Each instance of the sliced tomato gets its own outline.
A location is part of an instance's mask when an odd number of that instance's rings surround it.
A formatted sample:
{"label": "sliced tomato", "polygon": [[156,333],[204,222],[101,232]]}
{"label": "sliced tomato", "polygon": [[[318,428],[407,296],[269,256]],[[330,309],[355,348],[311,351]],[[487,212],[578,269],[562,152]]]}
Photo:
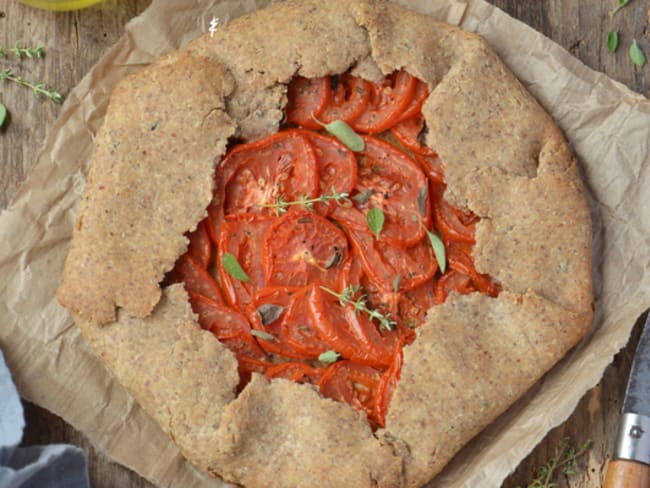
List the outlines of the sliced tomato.
{"label": "sliced tomato", "polygon": [[313,287],[298,290],[292,297],[281,324],[282,335],[290,346],[297,352],[309,357],[315,359],[322,353],[330,349],[329,345],[323,340],[317,328],[314,327],[312,315],[309,313],[308,304],[309,297],[313,290]]}
{"label": "sliced tomato", "polygon": [[[251,301],[256,292],[265,286],[265,281],[262,266],[262,246],[263,236],[275,220],[271,217],[248,213],[230,216],[222,223],[218,251],[218,270],[220,279],[226,298],[230,305],[244,312]],[[242,281],[231,276],[223,267],[222,258],[225,253],[232,254],[251,281]]]}
{"label": "sliced tomato", "polygon": [[421,144],[420,139],[422,133],[424,129],[424,119],[421,114],[417,114],[417,115],[401,121],[390,129],[391,135],[392,133],[402,146],[416,153],[425,153],[429,151],[434,152],[429,148]]}
{"label": "sliced tomato", "polygon": [[413,97],[410,103],[404,110],[399,118],[398,123],[418,115],[420,115],[421,109],[424,102],[428,96],[429,92],[428,87],[426,83],[419,80],[417,80],[417,85],[415,89]]}
{"label": "sliced tomato", "polygon": [[[357,179],[357,162],[354,153],[339,141],[331,137],[309,131],[303,131],[313,147],[315,152],[319,178],[320,192],[321,196],[327,194],[332,195],[333,190],[340,194],[344,192],[350,194],[355,186]],[[322,215],[328,215],[338,205],[334,200],[327,203],[317,202],[314,207],[315,211]]]}
{"label": "sliced tomato", "polygon": [[[445,239],[451,239],[456,241],[474,244],[475,240],[474,236],[475,228],[474,222],[466,216],[466,213],[454,208],[443,199],[444,189],[443,185],[431,184],[430,187],[433,203],[433,212],[435,225],[440,231]],[[467,225],[463,223],[463,218],[472,223]]]}
{"label": "sliced tomato", "polygon": [[400,348],[395,353],[389,369],[384,372],[377,386],[374,401],[372,418],[378,427],[385,427],[385,419],[392,396],[400,376],[403,359],[402,349]]}
{"label": "sliced tomato", "polygon": [[296,211],[285,215],[275,221],[265,234],[263,245],[262,262],[267,285],[306,286],[314,281],[331,287],[336,282],[339,271],[339,264],[347,258],[348,254],[347,238],[341,229],[328,220],[312,212],[304,211]]}
{"label": "sliced tomato", "polygon": [[284,363],[276,364],[268,368],[265,373],[265,377],[270,380],[276,378],[282,378],[301,383],[317,383],[322,375],[322,368],[315,368],[307,364],[299,362],[286,362]]}
{"label": "sliced tomato", "polygon": [[404,70],[400,70],[386,77],[381,84],[371,83],[370,99],[363,113],[351,123],[352,127],[359,132],[370,134],[377,134],[386,130],[399,121],[405,111],[410,104],[414,96],[418,81]]}
{"label": "sliced tomato", "polygon": [[328,123],[338,120],[342,120],[349,124],[361,115],[367,106],[370,97],[371,85],[369,82],[346,73],[342,75],[331,78],[332,88],[332,92],[331,97],[321,115],[321,122]]}
{"label": "sliced tomato", "polygon": [[[361,261],[364,270],[369,279],[379,288],[384,291],[392,291],[395,280],[399,274],[399,291],[404,292],[414,288],[433,277],[437,269],[437,263],[431,246],[427,239],[422,239],[414,245],[406,248],[396,246],[376,240],[369,232],[347,224],[351,218],[341,219],[345,226],[354,251]],[[338,219],[345,212],[355,212],[355,209],[336,209],[333,216]]]}
{"label": "sliced tomato", "polygon": [[454,270],[450,270],[443,275],[437,282],[435,290],[435,298],[437,304],[441,304],[444,302],[451,291],[455,291],[461,294],[468,294],[476,291],[476,289],[472,282],[472,278],[464,273]]}
{"label": "sliced tomato", "polygon": [[426,154],[415,153],[414,155],[415,159],[421,167],[431,182],[439,184],[444,184],[445,180],[444,175],[444,171],[441,159],[439,157],[436,153]]}
{"label": "sliced tomato", "polygon": [[[270,216],[276,216],[279,210],[276,206],[279,200],[296,201],[303,197],[311,198],[317,196],[319,189],[318,172],[313,147],[302,133],[296,130],[285,130],[250,143],[239,145],[230,150],[216,171],[214,197],[208,209],[208,213],[212,237],[218,241],[221,224],[225,215],[240,213],[257,213]],[[299,207],[290,206],[289,210]]]}
{"label": "sliced tomato", "polygon": [[472,245],[463,242],[447,241],[445,245],[447,253],[447,260],[451,268],[471,277],[473,284],[479,292],[495,297],[500,293],[500,286],[487,274],[481,274],[476,269],[471,255]]}
{"label": "sliced tomato", "polygon": [[317,78],[306,78],[298,76],[292,79],[288,86],[288,102],[286,108],[287,121],[311,129],[320,129],[319,125],[313,118],[320,119],[322,113],[329,101],[331,96],[330,80],[329,76]]}
{"label": "sliced tomato", "polygon": [[436,304],[435,295],[435,284],[432,279],[421,284],[415,288],[400,295],[399,304],[399,316],[405,326],[411,329],[416,328],[423,324],[426,319],[427,312]]}
{"label": "sliced tomato", "polygon": [[212,331],[217,338],[222,339],[233,338],[243,332],[250,333],[250,326],[246,317],[227,306],[218,303],[202,295],[193,292],[189,292],[190,301],[193,311],[199,316],[199,323],[203,329]]}
{"label": "sliced tomato", "polygon": [[211,251],[212,245],[208,233],[206,220],[202,220],[198,225],[196,229],[187,236],[189,240],[188,248],[188,252],[202,267],[206,268],[209,266],[211,258]]}
{"label": "sliced tomato", "polygon": [[267,356],[250,332],[243,331],[231,337],[225,338],[219,340],[225,345],[236,355],[241,364],[242,358],[244,358],[251,360],[265,360]]}
{"label": "sliced tomato", "polygon": [[259,291],[248,308],[248,317],[253,329],[272,335],[274,339],[266,339],[262,337],[257,337],[257,341],[265,351],[285,357],[297,359],[310,359],[309,355],[298,352],[289,345],[282,329],[282,323],[285,318],[293,296],[302,289],[295,287],[275,286],[265,288]]}
{"label": "sliced tomato", "polygon": [[170,273],[168,277],[168,282],[182,282],[188,292],[193,292],[207,297],[220,304],[224,303],[222,294],[219,285],[209,272],[189,254],[187,253],[178,258],[174,268]]}
{"label": "sliced tomato", "polygon": [[353,408],[365,412],[371,420],[374,412],[375,399],[382,372],[374,368],[348,360],[343,360],[333,364],[326,369],[318,383],[321,394],[325,397],[350,404]]}
{"label": "sliced tomato", "polygon": [[413,160],[395,146],[376,138],[364,136],[365,149],[358,153],[359,166],[356,193],[353,197],[354,205],[361,213],[347,212],[336,214],[339,208],[335,209],[334,219],[343,220],[354,227],[367,229],[366,216],[370,208],[379,208],[382,212],[385,220],[379,237],[380,241],[399,246],[410,246],[421,240],[430,221],[430,208],[426,177]]}

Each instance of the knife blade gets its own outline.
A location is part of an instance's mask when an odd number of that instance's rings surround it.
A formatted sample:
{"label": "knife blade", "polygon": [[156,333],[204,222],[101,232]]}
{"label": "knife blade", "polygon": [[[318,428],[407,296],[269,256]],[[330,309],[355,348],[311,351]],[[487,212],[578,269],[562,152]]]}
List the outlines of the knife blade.
{"label": "knife blade", "polygon": [[642,333],[635,352],[622,408],[622,413],[615,446],[613,454],[607,468],[603,488],[650,488],[650,314],[647,315]]}

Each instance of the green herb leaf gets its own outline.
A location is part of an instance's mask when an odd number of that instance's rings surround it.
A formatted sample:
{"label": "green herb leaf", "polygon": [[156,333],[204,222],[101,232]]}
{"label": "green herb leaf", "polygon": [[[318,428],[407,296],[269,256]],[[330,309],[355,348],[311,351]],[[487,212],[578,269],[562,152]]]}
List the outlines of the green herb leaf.
{"label": "green herb leaf", "polygon": [[267,325],[273,322],[279,318],[285,309],[285,307],[283,306],[270,303],[266,303],[257,308],[257,312],[261,319],[263,325]]}
{"label": "green herb leaf", "polygon": [[378,241],[380,232],[382,231],[385,220],[384,214],[382,210],[378,208],[373,208],[368,211],[366,218],[368,226]]}
{"label": "green herb leaf", "polygon": [[255,329],[251,329],[251,335],[257,337],[266,341],[275,341],[275,336],[267,332]]}
{"label": "green herb leaf", "polygon": [[619,38],[618,36],[618,32],[616,31],[610,31],[607,36],[607,47],[609,51],[613,53],[617,51]]}
{"label": "green herb leaf", "polygon": [[235,256],[229,253],[225,253],[222,257],[222,264],[227,273],[234,278],[241,281],[249,282],[250,279],[238,262]]}
{"label": "green herb leaf", "polygon": [[612,16],[616,14],[619,10],[626,6],[630,1],[631,0],[618,0],[618,5],[611,13]]}
{"label": "green herb leaf", "polygon": [[638,45],[636,40],[634,40],[629,50],[629,55],[631,60],[636,66],[643,67],[646,61],[645,55],[644,54]]}
{"label": "green herb leaf", "polygon": [[337,139],[351,150],[355,152],[363,151],[365,148],[365,144],[362,138],[345,122],[341,120],[336,120],[328,124],[325,124],[324,127],[328,132],[337,138]]}
{"label": "green herb leaf", "polygon": [[1,103],[0,104],[0,127],[1,129],[6,121],[8,112],[7,111],[6,107]]}
{"label": "green herb leaf", "polygon": [[400,273],[398,273],[393,281],[392,288],[393,288],[393,292],[397,293],[399,290],[401,284],[401,280],[402,278]]}
{"label": "green herb leaf", "polygon": [[441,272],[444,273],[446,269],[446,254],[444,244],[440,238],[435,234],[426,229],[426,231],[428,236]]}
{"label": "green herb leaf", "polygon": [[341,355],[337,352],[333,350],[329,350],[325,352],[324,352],[319,355],[318,360],[324,363],[333,363],[337,361],[340,356]]}
{"label": "green herb leaf", "polygon": [[418,205],[418,209],[421,215],[424,216],[426,215],[426,206],[428,193],[428,189],[426,185],[419,190],[417,200]]}

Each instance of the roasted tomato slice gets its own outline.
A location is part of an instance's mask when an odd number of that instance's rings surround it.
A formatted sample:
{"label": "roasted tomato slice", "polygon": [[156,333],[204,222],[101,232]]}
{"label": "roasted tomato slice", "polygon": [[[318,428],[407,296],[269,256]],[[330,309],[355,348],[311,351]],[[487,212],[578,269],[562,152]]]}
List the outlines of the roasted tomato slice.
{"label": "roasted tomato slice", "polygon": [[321,115],[321,121],[325,123],[329,123],[336,120],[342,120],[349,124],[361,115],[365,109],[369,100],[371,88],[371,84],[363,79],[347,74],[331,77],[332,93],[329,101]]}
{"label": "roasted tomato slice", "polygon": [[391,128],[390,131],[403,147],[415,153],[425,153],[429,151],[433,152],[431,149],[421,144],[420,139],[424,130],[424,120],[420,113],[410,118],[403,120]]}
{"label": "roasted tomato slice", "polygon": [[312,287],[300,289],[293,295],[290,302],[281,324],[282,335],[290,346],[296,351],[304,355],[315,359],[322,353],[330,349],[329,345],[323,340],[317,328],[314,327],[312,315],[309,313],[308,302],[309,297],[312,292]]}
{"label": "roasted tomato slice", "polygon": [[188,235],[189,242],[187,251],[202,267],[206,268],[210,265],[212,245],[209,236],[207,228],[207,221],[203,220],[198,225],[196,229]]}
{"label": "roasted tomato slice", "polygon": [[450,270],[443,275],[437,282],[435,290],[435,295],[436,303],[439,304],[443,303],[447,298],[451,291],[455,291],[461,294],[468,294],[476,291],[476,288],[473,283],[471,277],[461,272],[454,270]]}
{"label": "roasted tomato slice", "polygon": [[188,292],[193,292],[207,297],[220,304],[224,303],[221,291],[217,282],[205,268],[199,263],[190,254],[186,253],[178,259],[173,270],[168,274],[167,281],[173,283],[182,282]]}
{"label": "roasted tomato slice", "polygon": [[410,329],[416,328],[423,324],[426,319],[427,312],[436,304],[435,293],[435,285],[434,281],[426,281],[415,288],[400,295],[399,302],[399,316],[404,325]]}
{"label": "roasted tomato slice", "polygon": [[284,363],[276,364],[268,368],[265,373],[265,377],[270,380],[276,378],[282,378],[301,383],[317,383],[322,373],[322,369],[313,367],[301,362],[286,362]]}
{"label": "roasted tomato slice", "polygon": [[410,103],[404,110],[399,118],[398,123],[418,115],[420,114],[422,106],[429,94],[429,92],[427,84],[417,79],[417,85]]}
{"label": "roasted tomato slice", "polygon": [[311,129],[319,129],[320,127],[314,118],[319,119],[323,112],[331,97],[330,78],[326,76],[318,78],[306,78],[298,76],[292,80],[288,86],[288,102],[286,108],[287,121]]}
{"label": "roasted tomato slice", "polygon": [[198,314],[199,318],[199,323],[203,329],[209,330],[220,339],[226,339],[238,336],[241,332],[250,333],[250,326],[246,317],[227,306],[218,303],[208,298],[193,292],[189,292],[191,306],[194,312]]}
{"label": "roasted tomato slice", "polygon": [[333,400],[347,403],[358,410],[365,412],[369,418],[373,419],[375,398],[382,373],[375,368],[344,359],[333,364],[326,369],[318,383],[322,395]]}
{"label": "roasted tomato slice", "polygon": [[339,264],[347,258],[348,252],[346,236],[338,227],[328,220],[312,212],[304,211],[297,211],[285,215],[275,221],[265,234],[263,245],[262,262],[266,284],[271,285],[306,286],[315,281],[330,287],[335,283],[339,272]]}
{"label": "roasted tomato slice", "polygon": [[362,214],[351,212],[336,213],[339,209],[335,209],[334,219],[343,220],[350,226],[367,229],[366,216],[370,208],[379,208],[383,213],[385,220],[379,237],[380,241],[399,246],[410,246],[421,240],[430,221],[430,209],[426,177],[414,161],[403,152],[392,145],[376,138],[364,136],[365,149],[358,154],[359,166],[356,193],[352,198],[355,206]]}
{"label": "roasted tomato slice", "polygon": [[354,129],[362,133],[375,134],[385,131],[400,120],[405,110],[410,104],[414,96],[418,81],[404,70],[400,70],[386,77],[382,84],[371,83],[370,99],[363,113],[350,124]]}
{"label": "roasted tomato slice", "polygon": [[[244,312],[250,303],[255,293],[266,285],[262,268],[262,243],[264,235],[273,222],[274,218],[253,214],[238,214],[229,217],[222,223],[218,251],[218,268],[220,280],[227,300],[231,305]],[[223,266],[222,258],[225,253],[232,254],[250,279],[250,281],[242,281],[231,276]]]}
{"label": "roasted tomato slice", "polygon": [[216,170],[214,198],[208,209],[212,238],[218,238],[224,215],[253,212],[273,216],[277,214],[278,208],[274,206],[281,200],[288,201],[296,201],[303,197],[315,197],[319,190],[318,172],[314,150],[305,136],[298,130],[285,130],[253,142],[237,146],[228,153]]}
{"label": "roasted tomato slice", "polygon": [[[474,236],[476,219],[472,218],[472,214],[458,210],[445,201],[443,197],[444,189],[442,185],[432,183],[430,187],[433,203],[433,210],[435,226],[439,229],[445,239],[451,239],[456,241],[474,244],[475,240]],[[468,221],[468,224],[463,223]]]}
{"label": "roasted tomato slice", "polygon": [[[422,239],[414,245],[406,248],[396,246],[376,240],[370,232],[347,224],[352,218],[348,217],[340,220],[346,228],[355,254],[359,257],[366,275],[381,289],[385,291],[391,290],[399,275],[399,291],[403,292],[414,288],[433,277],[437,269],[437,263],[430,244],[427,239]],[[354,209],[336,209],[333,215],[338,220],[344,213],[351,213],[357,211]]]}
{"label": "roasted tomato slice", "polygon": [[[331,195],[334,190],[340,194],[344,192],[350,194],[357,182],[357,162],[354,153],[336,139],[313,132],[303,131],[313,147],[315,152],[319,178],[320,195]],[[322,215],[328,215],[338,205],[334,200],[327,203],[317,202],[314,206],[315,211]]]}
{"label": "roasted tomato slice", "polygon": [[458,271],[471,277],[473,283],[477,290],[489,296],[496,297],[500,290],[500,286],[492,280],[488,274],[481,274],[476,269],[471,255],[472,245],[466,243],[447,240],[445,244],[447,255],[447,260],[451,269]]}
{"label": "roasted tomato slice", "polygon": [[248,308],[248,316],[253,329],[260,331],[265,334],[270,334],[273,338],[257,337],[257,341],[265,351],[285,357],[297,359],[310,359],[309,355],[298,352],[289,345],[281,327],[292,299],[293,295],[302,289],[295,287],[275,286],[277,287],[267,287],[259,291]]}
{"label": "roasted tomato slice", "polygon": [[384,372],[377,386],[373,408],[372,420],[380,427],[385,427],[385,419],[392,396],[400,376],[403,359],[403,354],[401,348],[395,352],[390,368]]}

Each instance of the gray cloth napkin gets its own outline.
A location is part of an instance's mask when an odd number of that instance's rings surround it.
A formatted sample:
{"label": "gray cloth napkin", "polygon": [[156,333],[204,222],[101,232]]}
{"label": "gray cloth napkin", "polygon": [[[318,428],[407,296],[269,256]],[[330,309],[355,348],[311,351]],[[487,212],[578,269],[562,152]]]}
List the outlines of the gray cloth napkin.
{"label": "gray cloth napkin", "polygon": [[86,488],[90,487],[86,459],[83,450],[75,446],[62,444],[17,448],[21,440],[25,424],[22,405],[1,350],[0,352],[0,488]]}

